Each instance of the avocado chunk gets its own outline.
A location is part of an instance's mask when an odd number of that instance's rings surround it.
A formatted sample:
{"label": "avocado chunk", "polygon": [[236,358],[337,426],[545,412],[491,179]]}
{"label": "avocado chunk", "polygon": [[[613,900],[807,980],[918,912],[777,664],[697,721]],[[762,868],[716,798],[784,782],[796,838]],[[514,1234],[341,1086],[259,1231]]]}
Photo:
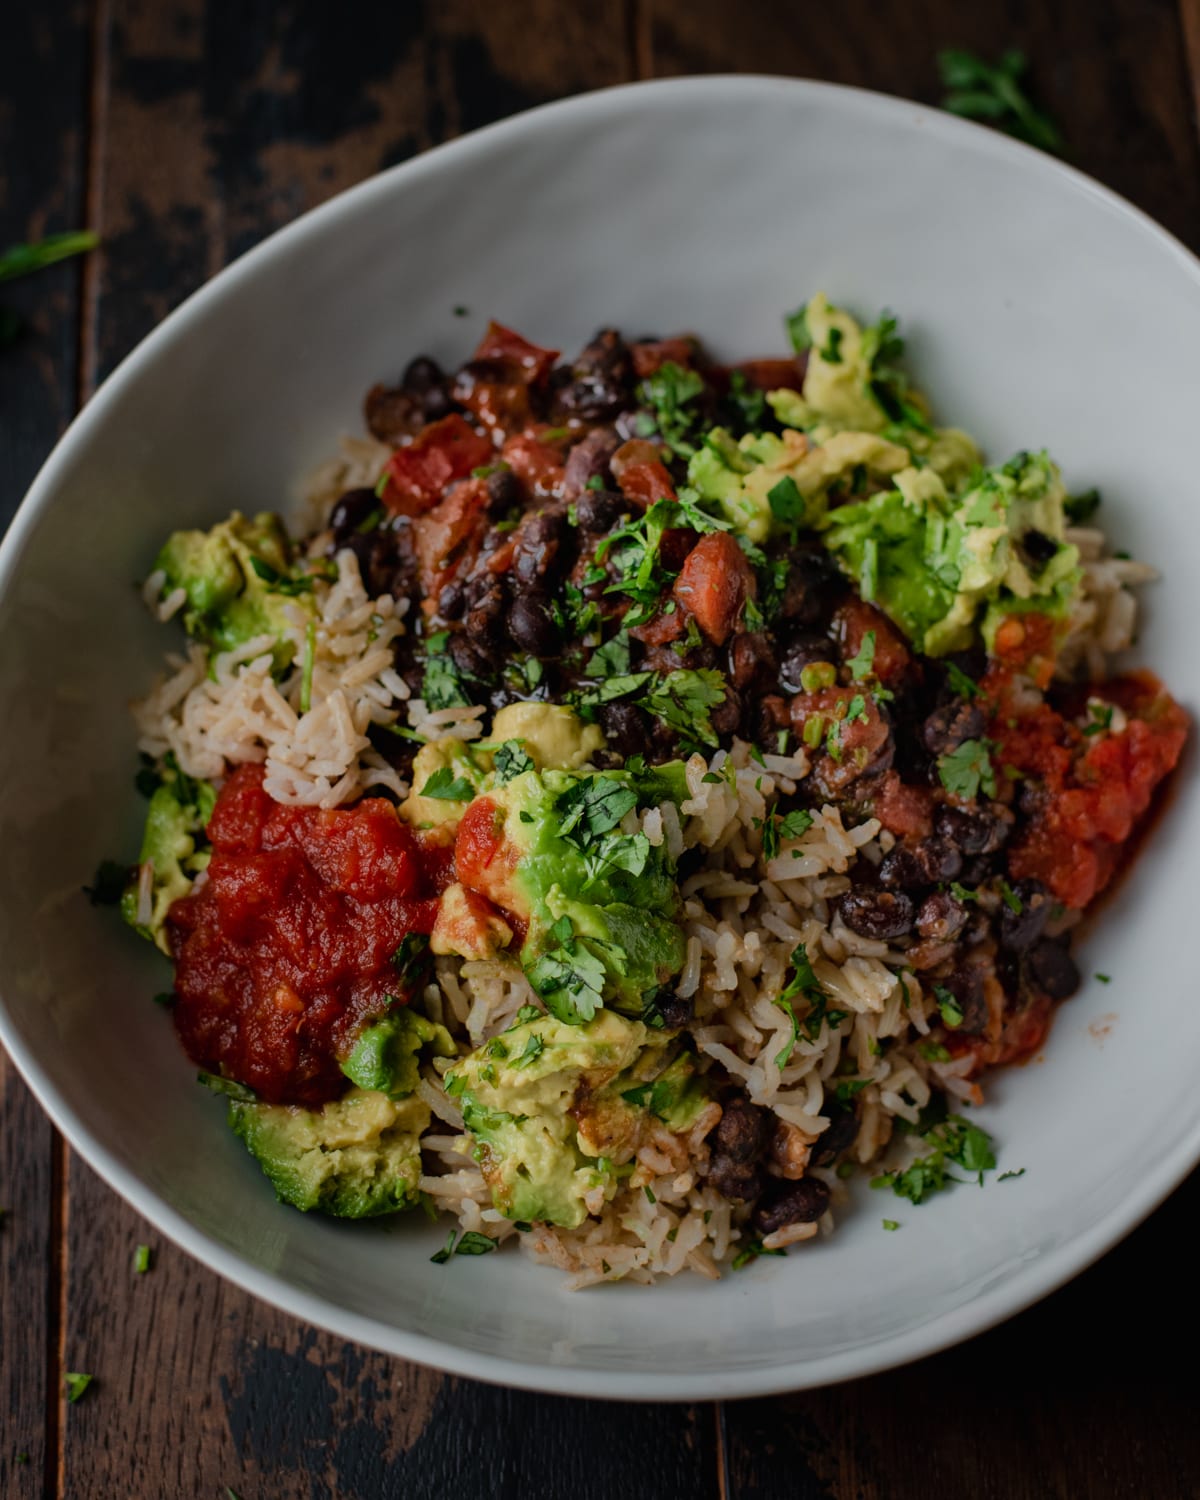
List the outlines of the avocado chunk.
{"label": "avocado chunk", "polygon": [[[1060,619],[1068,610],[1081,582],[1077,549],[1065,541],[1064,488],[1058,470],[1045,453],[1020,453],[1003,466],[977,472],[963,494],[953,497],[932,468],[904,470],[896,476],[896,488],[832,511],[822,539],[865,598],[885,610],[923,653],[936,656],[971,646],[980,633],[990,651],[998,625],[1007,615],[1035,610]],[[1030,531],[1040,534],[1037,548],[1022,544]]]}
{"label": "avocado chunk", "polygon": [[[213,812],[217,794],[211,783],[187,776],[180,771],[173,755],[167,755],[161,782],[151,795],[141,845],[138,876],[123,890],[120,905],[121,915],[128,924],[170,956],[165,930],[165,918],[172,904],[189,893],[196,875],[207,866],[210,855],[204,831]],[[151,894],[149,922],[139,922],[139,891],[147,864],[151,872],[149,877]]]}
{"label": "avocado chunk", "polygon": [[611,1003],[640,1015],[646,1001],[684,965],[685,941],[676,919],[680,904],[674,866],[664,842],[654,846],[635,822],[635,814],[669,799],[679,805],[688,795],[682,763],[671,763],[648,770],[577,771],[529,770],[487,791],[471,816],[490,814],[492,846],[499,852],[475,865],[460,843],[459,876],[498,907],[519,917],[526,928],[520,959],[534,987],[552,1012],[564,1021],[586,1022],[602,1004]]}
{"label": "avocado chunk", "polygon": [[237,512],[208,531],[184,530],[171,534],[153,565],[164,573],[163,597],[182,587],[187,595],[181,618],[189,635],[212,646],[215,652],[226,652],[260,635],[273,635],[276,643],[273,650],[275,672],[283,672],[292,661],[293,647],[286,635],[289,605],[311,608],[304,598],[312,584],[291,575],[291,548],[281,520],[271,513],[260,513],[250,521]]}
{"label": "avocado chunk", "polygon": [[408,1007],[397,1007],[381,1019],[370,1024],[361,1031],[351,1052],[341,1064],[342,1071],[359,1089],[382,1092],[395,1101],[415,1093],[419,1079],[419,1055],[427,1047],[433,1056],[451,1058],[457,1054],[457,1047],[445,1027],[426,1018]]}
{"label": "avocado chunk", "polygon": [[416,1096],[395,1100],[382,1091],[356,1089],[316,1110],[292,1106],[234,1101],[230,1107],[228,1122],[274,1185],[278,1198],[305,1212],[315,1210],[345,1219],[373,1217],[412,1208],[419,1200],[421,1161],[419,1138],[430,1122],[430,1108]]}
{"label": "avocado chunk", "polygon": [[656,1031],[611,1011],[600,1012],[586,1026],[568,1025],[551,1016],[524,1014],[512,1027],[463,1058],[446,1075],[447,1094],[460,1100],[474,1152],[496,1207],[508,1218],[577,1227],[600,1202],[611,1199],[631,1173],[633,1157],[650,1129],[657,1124],[677,1133],[689,1130],[710,1098],[707,1083],[695,1071],[695,1061],[671,1033]]}

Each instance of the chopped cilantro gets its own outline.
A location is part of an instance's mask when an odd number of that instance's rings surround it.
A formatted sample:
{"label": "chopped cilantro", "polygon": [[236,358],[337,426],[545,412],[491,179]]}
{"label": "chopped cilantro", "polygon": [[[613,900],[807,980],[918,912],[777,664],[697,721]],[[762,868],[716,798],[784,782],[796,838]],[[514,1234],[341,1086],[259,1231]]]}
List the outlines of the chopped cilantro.
{"label": "chopped cilantro", "polygon": [[65,1388],[68,1402],[73,1404],[79,1401],[93,1382],[95,1377],[91,1373],[67,1372],[64,1376]]}
{"label": "chopped cilantro", "polygon": [[470,781],[463,777],[456,777],[450,767],[440,767],[431,774],[422,787],[419,795],[438,800],[459,801],[469,801],[474,797],[475,789]]}
{"label": "chopped cilantro", "polygon": [[891,1219],[882,1219],[882,1228],[887,1231],[893,1231],[898,1230],[900,1226],[899,1222]]}
{"label": "chopped cilantro", "polygon": [[837,1081],[835,1091],[838,1101],[844,1104],[848,1103],[870,1083],[870,1078],[848,1078]]}
{"label": "chopped cilantro", "polygon": [[296,597],[313,591],[313,579],[307,576],[292,577],[282,573],[257,555],[251,554],[250,559],[251,568],[260,580],[266,584],[268,591],[291,597]]}
{"label": "chopped cilantro", "polygon": [[543,1014],[537,1007],[531,1004],[527,1004],[520,1007],[515,1018],[514,1025],[524,1024],[525,1023],[537,1019]]}
{"label": "chopped cilantro", "polygon": [[1005,904],[1014,915],[1021,915],[1024,909],[1022,901],[1011,888],[1006,880],[1001,879],[999,883],[1000,894]]}
{"label": "chopped cilantro", "polygon": [[1105,984],[1111,983],[1111,976],[1107,974],[1097,972],[1094,977],[1098,981]]}
{"label": "chopped cilantro", "polygon": [[585,677],[606,679],[628,675],[630,671],[631,648],[629,634],[622,628],[611,640],[595,649],[589,658],[584,671]]}
{"label": "chopped cilantro", "polygon": [[794,312],[786,317],[785,322],[787,332],[793,348],[797,354],[802,353],[810,348],[812,341],[807,319],[807,306],[802,306]]}
{"label": "chopped cilantro", "polygon": [[1101,502],[1101,497],[1098,489],[1093,488],[1079,494],[1067,497],[1064,503],[1064,511],[1069,522],[1073,525],[1080,526],[1084,525],[1093,517]]}
{"label": "chopped cilantro", "polygon": [[1016,1179],[1024,1175],[1027,1169],[1021,1168],[1019,1169],[1009,1170],[1001,1174],[996,1180],[999,1182]]}
{"label": "chopped cilantro", "polygon": [[422,688],[422,697],[430,709],[468,706],[471,700],[466,692],[466,680],[447,651],[449,632],[442,631],[430,636],[426,642],[426,656]]}
{"label": "chopped cilantro", "polygon": [[149,1271],[151,1262],[151,1253],[149,1245],[139,1244],[136,1248],[134,1260],[134,1269],[136,1273],[143,1274]]}
{"label": "chopped cilantro", "polygon": [[966,800],[974,800],[981,788],[989,798],[996,795],[996,779],[989,753],[988,742],[978,739],[963,740],[957,748],[938,758],[938,774],[944,788],[953,795]]}
{"label": "chopped cilantro", "polygon": [[777,520],[786,525],[799,524],[803,522],[806,511],[804,498],[791,476],[785,475],[768,492],[767,498],[772,514]]}
{"label": "chopped cilantro", "polygon": [[705,383],[700,374],[667,360],[656,372],[641,382],[640,395],[643,402],[652,409],[655,428],[665,443],[675,452],[690,458],[695,452],[700,436],[699,427],[704,415],[696,406],[697,399],[705,392]]}
{"label": "chopped cilantro", "polygon": [[814,818],[807,809],[796,809],[782,816],[776,813],[769,813],[764,820],[754,819],[754,826],[762,830],[762,855],[764,860],[770,861],[776,857],[783,841],[800,838],[811,826]]}
{"label": "chopped cilantro", "polygon": [[947,1163],[961,1166],[982,1184],[985,1173],[995,1167],[995,1157],[990,1137],[981,1129],[957,1115],[952,1115],[922,1134],[924,1141],[933,1148],[930,1154],[913,1162],[906,1169],[882,1173],[871,1181],[872,1188],[890,1188],[897,1195],[918,1205],[950,1183],[963,1180],[947,1174]]}
{"label": "chopped cilantro", "polygon": [[498,780],[502,785],[522,774],[534,769],[534,760],[524,751],[521,740],[511,739],[502,743],[494,755],[493,766]]}
{"label": "chopped cilantro", "polygon": [[791,1001],[799,997],[804,999],[808,1008],[801,1027],[810,1041],[817,1041],[823,1026],[827,1025],[832,1030],[846,1018],[847,1012],[828,1008],[828,999],[812,968],[805,943],[801,943],[793,950],[790,960],[794,973],[776,1002]]}
{"label": "chopped cilantro", "polygon": [[964,1020],[964,1013],[956,997],[951,990],[942,985],[934,985],[934,993],[943,1023],[950,1029],[956,1029],[962,1025]]}
{"label": "chopped cilantro", "polygon": [[494,1251],[497,1247],[496,1241],[487,1235],[476,1231],[465,1231],[454,1250],[455,1255],[477,1256]]}
{"label": "chopped cilantro", "polygon": [[952,691],[958,696],[967,699],[973,699],[979,696],[981,691],[977,683],[953,663],[947,663],[947,679]]}
{"label": "chopped cilantro", "polygon": [[918,1048],[919,1053],[925,1060],[933,1062],[945,1062],[950,1060],[951,1056],[950,1052],[941,1044],[928,1042],[920,1044]]}
{"label": "chopped cilantro", "polygon": [[786,1067],[800,1038],[800,1025],[791,1000],[782,994],[772,1002],[784,1012],[790,1021],[791,1029],[791,1037],[775,1056],[775,1064],[781,1069]]}
{"label": "chopped cilantro", "polygon": [[1087,706],[1088,710],[1089,721],[1082,731],[1085,736],[1093,736],[1106,731],[1111,728],[1114,711],[1113,705],[1090,699]]}
{"label": "chopped cilantro", "polygon": [[726,692],[724,674],[714,669],[679,669],[652,680],[647,689],[636,701],[644,709],[680,735],[686,746],[704,745],[717,746],[718,737],[711,723],[710,710],[724,702]]}
{"label": "chopped cilantro", "polygon": [[436,1252],[429,1258],[433,1264],[444,1264],[449,1261],[457,1235],[457,1230],[451,1230],[446,1243],[444,1247]]}
{"label": "chopped cilantro", "polygon": [[618,826],[627,813],[637,806],[638,796],[634,789],[610,777],[594,776],[575,782],[555,799],[554,809],[560,820],[558,834],[581,847]]}
{"label": "chopped cilantro", "polygon": [[411,933],[404,937],[390,957],[390,962],[396,970],[403,986],[410,986],[416,982],[428,958],[429,939],[425,934]]}
{"label": "chopped cilantro", "polygon": [[40,270],[66,258],[91,251],[99,245],[99,237],[94,231],[70,231],[47,236],[36,242],[15,245],[0,254],[0,281],[12,279]]}
{"label": "chopped cilantro", "polygon": [[761,1239],[756,1239],[747,1242],[736,1254],[731,1263],[731,1268],[736,1271],[761,1256],[784,1256],[786,1252],[782,1249],[765,1249]]}
{"label": "chopped cilantro", "polygon": [[876,632],[872,630],[865,632],[858,653],[846,662],[853,680],[860,681],[872,674],[876,648]]}
{"label": "chopped cilantro", "polygon": [[768,408],[765,393],[761,390],[751,386],[743,371],[734,369],[731,373],[729,390],[725,402],[733,411],[735,418],[733,425],[747,432],[760,432],[768,416]]}
{"label": "chopped cilantro", "polygon": [[197,1074],[197,1081],[214,1092],[228,1097],[239,1102],[257,1102],[257,1096],[253,1090],[235,1080],[229,1079],[200,1070]]}
{"label": "chopped cilantro", "polygon": [[569,930],[564,934],[562,923],[570,929],[569,918],[560,918],[553,930],[558,946],[540,955],[526,971],[532,985],[555,1017],[566,1024],[579,1025],[588,1022],[602,1006],[605,966],[592,950]]}
{"label": "chopped cilantro", "polygon": [[592,490],[602,490],[606,487],[603,478],[598,474],[594,474],[586,481],[585,488]]}
{"label": "chopped cilantro", "polygon": [[644,1193],[649,1203],[653,1205],[657,1202],[656,1196],[651,1188],[648,1184],[644,1186]]}
{"label": "chopped cilantro", "polygon": [[1063,146],[1062,136],[1055,122],[1030,100],[1023,84],[1028,67],[1026,56],[1017,49],[1005,49],[996,64],[991,64],[968,50],[948,49],[939,52],[937,60],[942,83],[947,91],[941,102],[941,108],[960,116],[988,123],[1023,141],[1051,153],[1061,153]]}
{"label": "chopped cilantro", "polygon": [[308,620],[305,631],[305,640],[302,664],[302,671],[299,707],[301,715],[306,714],[311,710],[312,688],[315,664],[316,624],[315,620]]}
{"label": "chopped cilantro", "polygon": [[969,889],[956,881],[951,883],[949,888],[952,895],[961,902],[977,902],[979,898],[978,890]]}

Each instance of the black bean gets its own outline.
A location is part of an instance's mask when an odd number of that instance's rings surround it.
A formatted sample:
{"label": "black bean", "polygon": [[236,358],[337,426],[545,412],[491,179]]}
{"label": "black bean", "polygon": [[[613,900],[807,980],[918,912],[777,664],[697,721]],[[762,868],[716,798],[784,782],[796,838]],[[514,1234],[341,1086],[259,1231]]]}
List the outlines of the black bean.
{"label": "black bean", "polygon": [[635,706],[627,702],[617,701],[602,705],[599,710],[599,718],[609,749],[626,758],[645,750],[647,734],[646,719]]}
{"label": "black bean", "polygon": [[396,556],[392,539],[387,533],[373,532],[366,534],[351,534],[344,544],[357,558],[362,579],[367,592],[374,597],[390,592],[395,568]]}
{"label": "black bean", "polygon": [[555,403],[560,410],[588,421],[602,421],[616,416],[627,403],[633,380],[633,368],[628,348],[615,330],[601,330],[566,372],[556,380]]}
{"label": "black bean", "polygon": [[795,636],[787,647],[780,662],[779,683],[787,692],[794,693],[802,690],[801,674],[806,666],[817,663],[837,663],[837,650],[834,642],[825,636],[809,632],[804,632]]}
{"label": "black bean", "polygon": [[962,700],[957,700],[934,709],[922,725],[922,740],[931,755],[946,754],[958,748],[964,741],[977,738],[984,732],[985,720],[982,712],[975,704]]}
{"label": "black bean", "polygon": [[828,618],[838,595],[844,586],[836,567],[824,552],[800,552],[792,559],[780,606],[780,615],[783,620],[798,626],[812,626]]}
{"label": "black bean", "polygon": [[722,1156],[713,1156],[709,1169],[709,1183],[722,1195],[734,1201],[748,1202],[757,1198],[762,1190],[766,1174],[758,1163],[737,1164]]}
{"label": "black bean", "polygon": [[969,914],[965,905],[947,891],[932,892],[925,898],[916,914],[916,930],[923,940],[947,941],[957,936],[967,924]]}
{"label": "black bean", "polygon": [[628,512],[628,503],[621,493],[611,490],[585,489],[575,504],[576,524],[585,532],[595,535],[606,533]]}
{"label": "black bean", "polygon": [[935,814],[934,825],[936,833],[959,849],[962,854],[969,855],[992,853],[1001,848],[1008,838],[1013,822],[1012,814],[1000,804],[993,803],[970,810],[950,805],[940,805]]}
{"label": "black bean", "polygon": [[850,891],[841,897],[839,907],[843,922],[860,936],[883,942],[903,935],[911,930],[913,922],[913,903],[907,895],[897,892],[864,888]]}
{"label": "black bean", "polygon": [[560,638],[559,631],[552,617],[549,602],[543,594],[523,593],[515,599],[509,613],[508,628],[513,641],[522,650],[539,657],[552,655],[558,648]]}
{"label": "black bean", "polygon": [[409,363],[402,377],[402,384],[408,390],[416,394],[423,394],[434,387],[443,384],[445,379],[444,373],[436,361],[426,356],[418,356]]}
{"label": "black bean", "polygon": [[541,579],[548,578],[553,570],[568,525],[564,512],[548,509],[539,513],[523,524],[519,533],[513,568],[514,579],[520,584],[527,585]]}
{"label": "black bean", "polygon": [[473,639],[463,632],[456,632],[451,637],[447,645],[447,651],[459,672],[470,678],[485,678],[490,675],[492,664],[490,656],[477,636]]}
{"label": "black bean", "polygon": [[724,700],[709,711],[710,722],[715,733],[720,736],[728,736],[735,733],[742,716],[743,704],[741,696],[730,684],[726,683]]}
{"label": "black bean", "polygon": [[521,485],[515,473],[508,466],[494,470],[488,476],[486,482],[488,497],[488,515],[497,518],[503,518],[512,510],[520,507],[522,496]]}
{"label": "black bean", "polygon": [[772,1128],[772,1120],[769,1111],[750,1102],[744,1095],[735,1094],[723,1104],[722,1117],[714,1128],[710,1140],[711,1149],[734,1162],[743,1163],[757,1160],[766,1148]]}
{"label": "black bean", "polygon": [[769,688],[778,677],[771,637],[766,631],[738,633],[732,639],[729,647],[730,675],[734,686],[741,691],[756,689],[755,696]]}
{"label": "black bean", "polygon": [[1054,905],[1048,892],[1037,882],[1024,880],[1011,889],[1016,911],[1006,900],[1000,908],[998,938],[1001,946],[1015,952],[1022,952],[1032,947],[1041,937]]}
{"label": "black bean", "polygon": [[380,503],[372,488],[357,488],[345,492],[333,507],[329,522],[336,544],[345,545],[348,540],[371,515],[380,508]]}
{"label": "black bean", "polygon": [[455,580],[443,586],[438,595],[437,608],[438,615],[444,620],[456,620],[462,617],[466,604],[466,595],[464,586],[461,580]]}
{"label": "black bean", "polygon": [[880,863],[878,875],[880,884],[886,887],[910,890],[956,878],[961,871],[962,859],[957,849],[943,838],[931,837],[913,845],[899,844]]}
{"label": "black bean", "polygon": [[954,969],[948,976],[937,982],[938,987],[949,990],[964,1018],[956,1030],[968,1035],[982,1035],[987,1028],[990,1019],[983,976],[979,969],[973,965],[967,964]]}
{"label": "black bean", "polygon": [[595,429],[569,450],[565,465],[561,494],[570,502],[585,494],[590,480],[598,480],[611,485],[610,462],[621,441],[614,428],[602,427]]}
{"label": "black bean", "polygon": [[1064,941],[1044,938],[1030,949],[1026,959],[1029,975],[1038,988],[1053,1000],[1062,1000],[1068,998],[1078,990],[1080,983],[1079,971]]}
{"label": "black bean", "polygon": [[1034,573],[1039,571],[1058,553],[1058,543],[1044,533],[1036,529],[1030,529],[1023,534],[1018,545],[1032,564]]}
{"label": "black bean", "polygon": [[381,442],[397,445],[419,432],[425,424],[425,415],[421,399],[403,389],[375,385],[368,392],[364,402],[364,416],[367,427],[373,436]]}
{"label": "black bean", "polygon": [[857,1116],[852,1110],[842,1108],[827,1101],[822,1109],[831,1122],[814,1144],[811,1151],[810,1164],[815,1167],[825,1167],[831,1165],[857,1138],[859,1123]]}
{"label": "black bean", "polygon": [[752,1217],[754,1226],[762,1235],[768,1235],[790,1225],[817,1222],[828,1208],[830,1193],[825,1184],[814,1178],[802,1178],[797,1181],[771,1181],[756,1205]]}
{"label": "black bean", "polygon": [[686,998],[672,992],[657,998],[655,1005],[665,1027],[672,1030],[682,1028],[691,1022],[694,1012],[694,1001],[690,998]]}

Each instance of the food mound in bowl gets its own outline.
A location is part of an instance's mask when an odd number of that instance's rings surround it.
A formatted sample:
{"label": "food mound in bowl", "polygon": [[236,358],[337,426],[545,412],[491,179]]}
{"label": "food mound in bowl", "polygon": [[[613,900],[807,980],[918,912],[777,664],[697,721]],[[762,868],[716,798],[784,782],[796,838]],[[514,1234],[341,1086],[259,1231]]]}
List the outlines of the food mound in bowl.
{"label": "food mound in bowl", "polygon": [[1078,983],[1071,931],[1112,877],[1186,740],[1186,715],[1149,672],[1110,674],[1135,629],[1132,586],[1153,576],[1089,525],[1098,497],[1069,494],[1047,454],[1023,452],[990,468],[967,433],[937,426],[904,372],[894,318],[865,327],[818,295],[787,321],[795,354],[721,367],[691,338],[626,340],[606,329],[570,363],[493,322],[473,357],[451,376],[426,357],[366,397],[367,428],[314,479],[308,532],[295,541],[271,513],[169,536],[145,587],[147,604],[188,642],[136,713],[149,813],[137,868],[115,872],[122,914],[173,963],[172,1020],[204,1083],[228,1097],[229,1121],[287,1204],[353,1219],[422,1207],[457,1221],[438,1260],[510,1242],[584,1283],[741,1265],[828,1232],[849,1178],[865,1170],[892,1212],[998,1168],[993,1143],[972,1117],[986,1068],[1029,1057]]}

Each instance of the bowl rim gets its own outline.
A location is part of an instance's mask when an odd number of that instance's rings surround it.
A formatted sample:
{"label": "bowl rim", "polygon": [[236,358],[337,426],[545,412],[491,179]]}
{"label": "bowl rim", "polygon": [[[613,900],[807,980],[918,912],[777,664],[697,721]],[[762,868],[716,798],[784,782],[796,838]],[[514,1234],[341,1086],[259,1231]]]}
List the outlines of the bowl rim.
{"label": "bowl rim", "polygon": [[[1200,1123],[1149,1165],[1139,1189],[1086,1230],[1004,1278],[997,1286],[915,1327],[815,1359],[796,1358],[761,1368],[670,1374],[529,1362],[478,1352],[362,1316],[291,1285],[200,1231],[96,1140],[24,1042],[0,994],[0,1040],[37,1101],[71,1146],[121,1198],[189,1255],[251,1295],[309,1324],[376,1350],[456,1375],[547,1393],[608,1399],[693,1401],[761,1396],[826,1385],[891,1369],[948,1348],[1021,1312],[1087,1268],[1142,1223],[1200,1161]],[[676,98],[705,97],[715,105],[785,93],[897,125],[918,126],[937,137],[1016,162],[1132,221],[1200,287],[1200,259],[1144,211],[1072,166],[994,130],[912,101],[848,85],[762,74],[713,74],[620,84],[544,104],[449,141],[354,185],[272,233],[191,293],[123,358],[57,441],[22,501],[0,546],[0,597],[10,588],[34,528],[81,444],[104,423],[110,406],[167,345],[182,337],[219,300],[281,251],[293,249],[337,217],[441,170],[444,164],[487,154],[500,144],[510,148],[557,122],[610,116],[628,106],[669,109]]]}

